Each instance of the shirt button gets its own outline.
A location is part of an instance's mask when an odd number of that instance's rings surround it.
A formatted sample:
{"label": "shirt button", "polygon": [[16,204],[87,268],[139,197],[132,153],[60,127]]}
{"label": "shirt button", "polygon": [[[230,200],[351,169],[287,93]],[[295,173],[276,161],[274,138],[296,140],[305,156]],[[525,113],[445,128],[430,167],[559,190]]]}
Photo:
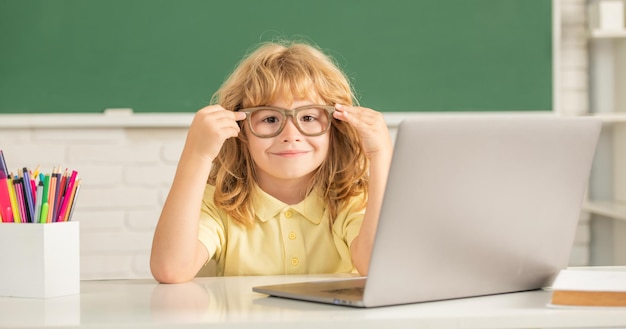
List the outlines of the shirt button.
{"label": "shirt button", "polygon": [[295,240],[296,238],[296,233],[294,232],[290,232],[288,236],[289,239],[291,240]]}
{"label": "shirt button", "polygon": [[293,214],[291,210],[287,210],[284,215],[285,215],[286,218],[291,218]]}
{"label": "shirt button", "polygon": [[293,257],[291,260],[291,265],[293,266],[297,266],[299,263],[299,259],[297,257]]}

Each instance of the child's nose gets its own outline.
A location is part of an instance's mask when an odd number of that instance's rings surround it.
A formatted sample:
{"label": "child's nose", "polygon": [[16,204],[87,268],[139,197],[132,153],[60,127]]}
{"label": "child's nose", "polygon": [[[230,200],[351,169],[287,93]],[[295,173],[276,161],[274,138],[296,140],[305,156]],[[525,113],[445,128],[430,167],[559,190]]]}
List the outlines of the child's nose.
{"label": "child's nose", "polygon": [[295,140],[300,140],[301,136],[300,132],[293,121],[294,120],[287,120],[287,121],[283,130],[281,134],[281,136],[284,142],[287,142]]}

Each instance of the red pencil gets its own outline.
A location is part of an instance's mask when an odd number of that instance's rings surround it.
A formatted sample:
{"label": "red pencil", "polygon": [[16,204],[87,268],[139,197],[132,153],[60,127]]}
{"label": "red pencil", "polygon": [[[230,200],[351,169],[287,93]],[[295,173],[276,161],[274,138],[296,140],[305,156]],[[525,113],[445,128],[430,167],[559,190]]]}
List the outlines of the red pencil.
{"label": "red pencil", "polygon": [[[12,216],[7,215],[6,210],[8,209],[10,214],[12,212],[11,208],[10,193],[8,184],[9,180],[5,177],[0,177],[0,210],[2,217],[2,222],[12,222]],[[3,173],[0,173],[0,176],[4,176]]]}
{"label": "red pencil", "polygon": [[28,222],[28,219],[25,207],[25,200],[23,192],[22,181],[23,183],[22,178],[18,178],[17,180],[14,180],[15,191],[17,199],[19,211],[20,213],[21,223],[25,223]]}
{"label": "red pencil", "polygon": [[58,216],[57,221],[65,221],[66,217],[67,207],[71,200],[71,194],[74,188],[75,183],[77,175],[77,173],[74,169],[71,174],[67,188],[63,198],[63,201],[58,213]]}

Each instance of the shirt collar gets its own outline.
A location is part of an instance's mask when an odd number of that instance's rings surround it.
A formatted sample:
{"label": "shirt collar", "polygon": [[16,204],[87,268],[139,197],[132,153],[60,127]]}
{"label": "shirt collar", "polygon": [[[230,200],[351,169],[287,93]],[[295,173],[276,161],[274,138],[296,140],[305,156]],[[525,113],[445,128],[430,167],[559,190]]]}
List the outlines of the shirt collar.
{"label": "shirt collar", "polygon": [[294,205],[289,205],[275,198],[264,191],[260,187],[256,186],[253,196],[253,208],[255,211],[257,219],[263,223],[276,216],[282,211],[286,209],[290,209],[298,213],[314,224],[319,224],[323,218],[326,208],[322,199],[316,191],[311,192],[307,197],[299,203]]}

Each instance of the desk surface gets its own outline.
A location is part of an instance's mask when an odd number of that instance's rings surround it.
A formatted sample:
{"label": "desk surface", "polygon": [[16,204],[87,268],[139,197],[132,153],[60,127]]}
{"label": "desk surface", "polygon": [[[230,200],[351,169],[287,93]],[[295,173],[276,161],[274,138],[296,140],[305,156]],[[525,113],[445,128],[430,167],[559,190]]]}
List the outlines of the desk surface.
{"label": "desk surface", "polygon": [[546,291],[536,291],[369,309],[359,309],[274,298],[252,292],[251,288],[256,285],[327,279],[331,276],[263,276],[259,277],[227,277],[197,278],[188,283],[169,285],[158,284],[152,280],[82,281],[80,295],[45,299],[10,298],[0,297],[0,327],[91,327],[106,328],[113,327],[144,328],[148,327],[221,328],[294,328],[342,328],[351,327],[372,328],[386,327],[393,328],[416,327],[441,328],[520,328],[539,327],[544,328],[605,327],[626,326],[626,309],[558,309],[546,307],[551,294]]}

